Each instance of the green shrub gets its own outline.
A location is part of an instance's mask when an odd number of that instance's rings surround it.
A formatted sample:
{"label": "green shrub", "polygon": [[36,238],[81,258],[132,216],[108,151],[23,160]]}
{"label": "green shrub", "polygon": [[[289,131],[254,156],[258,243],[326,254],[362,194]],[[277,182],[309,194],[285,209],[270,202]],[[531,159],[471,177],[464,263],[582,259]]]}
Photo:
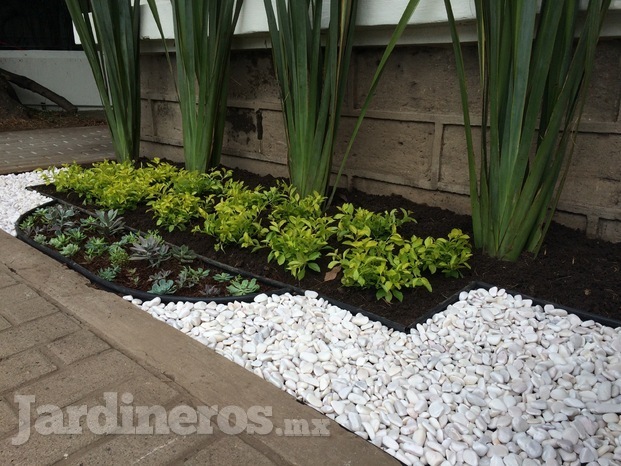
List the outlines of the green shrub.
{"label": "green shrub", "polygon": [[313,219],[291,216],[288,220],[272,221],[265,239],[263,241],[271,250],[268,256],[268,261],[274,260],[280,265],[286,265],[286,269],[297,279],[304,278],[307,267],[317,272],[321,271],[316,260],[321,257],[321,251],[327,248],[329,238],[336,232],[336,228],[331,225],[335,219],[326,216]]}

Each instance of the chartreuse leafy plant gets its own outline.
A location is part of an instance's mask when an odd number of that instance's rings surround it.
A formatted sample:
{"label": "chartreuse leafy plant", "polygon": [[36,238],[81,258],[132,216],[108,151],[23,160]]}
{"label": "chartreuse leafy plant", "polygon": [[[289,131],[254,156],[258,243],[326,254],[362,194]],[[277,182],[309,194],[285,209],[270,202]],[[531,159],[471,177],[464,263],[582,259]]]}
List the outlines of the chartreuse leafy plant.
{"label": "chartreuse leafy plant", "polygon": [[[492,256],[508,260],[516,260],[524,249],[536,254],[541,246],[555,210],[565,181],[587,90],[593,68],[595,50],[604,18],[611,0],[592,0],[588,2],[584,22],[578,20],[579,1],[521,1],[475,0],[482,104],[482,122],[490,131],[481,131],[480,158],[475,153],[463,58],[450,0],[445,1],[455,51],[464,116],[469,171],[471,207],[475,245]],[[481,162],[477,175],[477,160]]]}
{"label": "chartreuse leafy plant", "polygon": [[140,136],[140,87],[139,47],[140,37],[140,0],[108,0],[104,1],[82,0],[65,0],[74,25],[91,68],[103,104],[117,159],[122,162],[130,162],[138,156]]}
{"label": "chartreuse leafy plant", "polygon": [[470,241],[468,236],[458,229],[454,229],[449,233],[447,238],[438,238],[430,244],[427,244],[429,237],[426,241],[426,247],[423,257],[424,268],[434,274],[438,269],[447,277],[457,278],[461,276],[461,269],[470,268],[468,261],[472,257]]}
{"label": "chartreuse leafy plant", "polygon": [[43,174],[44,181],[49,184],[53,183],[58,192],[74,192],[84,199],[84,203],[93,203],[108,209],[115,209],[120,211],[134,209],[139,203],[148,202],[162,226],[170,229],[183,228],[191,218],[197,217],[189,210],[202,199],[206,204],[210,194],[221,196],[231,176],[230,170],[215,170],[209,173],[200,173],[181,170],[170,164],[162,162],[157,158],[143,166],[137,167],[129,163],[119,163],[107,161],[97,163],[91,168],[86,169],[76,164],[66,165],[65,169],[53,174]]}
{"label": "chartreuse leafy plant", "polygon": [[338,223],[337,238],[340,240],[347,236],[356,235],[366,235],[375,239],[387,239],[397,232],[398,227],[406,223],[415,221],[405,209],[401,209],[401,217],[399,217],[396,209],[381,214],[361,208],[356,208],[350,203],[346,203],[338,207],[339,213],[334,216]]}
{"label": "chartreuse leafy plant", "polygon": [[[326,193],[332,166],[332,160],[346,86],[353,42],[358,0],[329,0],[329,22],[324,41],[322,37],[322,7],[324,2],[317,0],[304,0],[298,1],[274,0],[264,0],[271,40],[275,69],[281,92],[281,98],[288,148],[288,164],[291,183],[297,188],[303,197],[316,191],[322,195]],[[419,1],[410,0],[380,62],[347,149],[339,175],[343,167],[389,56],[406,26]]]}
{"label": "chartreuse leafy plant", "polygon": [[183,192],[179,193],[170,191],[163,194],[147,203],[153,212],[156,219],[156,225],[165,227],[170,232],[176,229],[185,230],[190,222],[194,219],[200,217],[200,210],[205,210],[207,205],[210,201],[212,197],[202,198],[193,193],[187,192]]}
{"label": "chartreuse leafy plant", "polygon": [[293,185],[279,182],[276,188],[272,188],[275,193],[270,200],[271,207],[270,218],[275,221],[286,219],[293,217],[303,217],[310,220],[317,218],[323,215],[322,208],[325,198],[316,191],[306,196],[301,196],[297,189]]}
{"label": "chartreuse leafy plant", "polygon": [[270,249],[267,261],[274,261],[281,265],[285,265],[287,270],[297,279],[304,278],[307,268],[320,273],[320,267],[316,262],[321,256],[321,252],[328,247],[328,241],[337,229],[332,225],[334,219],[327,216],[311,219],[291,216],[286,220],[272,221],[265,239],[261,242]]}
{"label": "chartreuse leafy plant", "polygon": [[390,302],[393,297],[401,301],[403,297],[403,289],[423,286],[431,292],[431,285],[423,273],[427,271],[432,274],[439,270],[447,276],[459,276],[461,268],[468,267],[467,261],[471,256],[469,237],[457,229],[452,230],[447,239],[430,237],[423,239],[413,235],[410,239],[403,238],[396,229],[404,223],[414,221],[409,212],[402,210],[400,218],[395,210],[378,214],[360,208],[356,209],[350,204],[344,204],[335,216],[338,221],[337,236],[345,247],[341,253],[338,249],[328,254],[332,259],[328,266],[330,268],[340,267],[342,274],[341,283],[345,286],[353,286],[376,289],[376,297]]}
{"label": "chartreuse leafy plant", "polygon": [[223,250],[226,244],[237,244],[242,247],[248,247],[256,245],[256,238],[261,235],[262,229],[259,217],[267,205],[267,200],[260,186],[252,190],[244,186],[242,182],[228,181],[224,190],[223,196],[219,202],[213,206],[213,213],[199,207],[199,214],[204,219],[203,226],[196,226],[193,231],[206,233],[218,239],[215,245],[215,250]]}

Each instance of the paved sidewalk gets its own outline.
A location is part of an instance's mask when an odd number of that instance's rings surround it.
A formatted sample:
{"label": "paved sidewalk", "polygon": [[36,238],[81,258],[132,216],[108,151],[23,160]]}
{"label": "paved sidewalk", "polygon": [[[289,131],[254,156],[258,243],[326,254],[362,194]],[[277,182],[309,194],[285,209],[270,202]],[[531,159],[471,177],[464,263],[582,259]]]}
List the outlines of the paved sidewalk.
{"label": "paved sidewalk", "polygon": [[[0,232],[0,456],[2,464],[54,464],[62,460],[62,465],[121,464],[197,464],[231,465],[306,464],[362,465],[399,464],[393,458],[265,381],[111,293],[96,289],[83,277],[4,232]],[[213,433],[181,435],[172,432],[156,435],[98,435],[87,428],[88,415],[79,419],[82,433],[45,435],[44,425],[35,425],[36,409],[46,404],[55,405],[65,412],[64,426],[69,426],[67,406],[105,406],[104,392],[116,392],[118,407],[161,406],[170,414],[173,408],[184,405],[213,407],[220,412],[205,423],[213,427]],[[243,432],[231,436],[227,425],[244,427],[243,420],[227,422],[224,415],[234,409],[244,413],[253,406],[270,407],[272,411],[265,424],[269,433],[262,435]],[[324,423],[329,436],[285,436],[289,420],[301,420],[313,430],[314,422]],[[19,406],[16,395],[35,399],[22,398],[22,408],[30,406],[30,426],[18,428]],[[29,439],[21,445],[12,445],[14,440]],[[51,413],[48,406],[45,411],[49,426]],[[129,426],[140,425],[142,415]],[[197,426],[196,422],[188,418],[189,425]],[[121,398],[125,392],[134,399]]]}
{"label": "paved sidewalk", "polygon": [[64,128],[7,132],[0,132],[0,175],[4,174],[28,171],[38,168],[45,168],[73,162],[84,163],[98,161],[108,158],[114,158],[114,153],[108,128],[104,126],[92,126],[90,127]]}

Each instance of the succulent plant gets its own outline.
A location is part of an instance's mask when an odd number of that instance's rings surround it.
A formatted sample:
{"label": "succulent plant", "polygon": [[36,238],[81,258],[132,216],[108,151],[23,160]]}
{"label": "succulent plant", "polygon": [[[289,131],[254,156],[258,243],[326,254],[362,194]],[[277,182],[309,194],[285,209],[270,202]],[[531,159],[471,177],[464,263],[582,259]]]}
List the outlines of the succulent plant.
{"label": "succulent plant", "polygon": [[112,267],[108,267],[100,269],[99,269],[97,273],[99,277],[105,280],[110,281],[114,281],[121,270],[122,269],[118,266],[110,266]]}
{"label": "succulent plant", "polygon": [[246,279],[241,280],[241,277],[239,277],[231,281],[227,289],[231,294],[233,296],[238,296],[250,294],[257,291],[261,288],[257,283],[255,277],[250,280]]}
{"label": "succulent plant", "polygon": [[132,244],[131,249],[132,253],[129,260],[148,260],[151,267],[159,267],[161,263],[167,260],[171,257],[170,248],[158,234],[154,233],[150,233],[145,236],[138,236],[137,240]]}
{"label": "succulent plant", "polygon": [[47,239],[45,235],[41,234],[36,234],[33,238],[35,242],[36,242],[40,244],[45,244],[47,243]]}
{"label": "succulent plant", "polygon": [[186,287],[188,288],[192,288],[200,283],[201,279],[206,278],[210,273],[210,269],[197,268],[195,269],[191,267],[184,266],[180,272],[177,278],[176,283],[179,289]]}
{"label": "succulent plant", "polygon": [[160,280],[166,279],[171,274],[171,270],[161,270],[156,273],[149,276],[149,281],[152,282],[156,282]]}
{"label": "succulent plant", "polygon": [[54,247],[54,248],[59,250],[63,248],[65,246],[70,243],[70,239],[67,235],[63,233],[57,232],[56,236],[50,239],[49,242],[50,246]]}
{"label": "succulent plant", "polygon": [[92,258],[100,256],[105,252],[108,247],[107,243],[103,237],[92,237],[86,242],[85,247],[85,253],[88,257]]}
{"label": "succulent plant", "polygon": [[31,236],[34,231],[36,218],[34,218],[36,217],[32,215],[22,221],[19,225],[19,227],[27,236]]}
{"label": "succulent plant", "polygon": [[72,207],[59,204],[57,204],[46,208],[41,218],[43,223],[44,223],[49,231],[63,232],[64,231],[75,226],[75,222],[73,218],[75,215],[75,211]]}
{"label": "succulent plant", "polygon": [[129,254],[125,250],[124,248],[119,245],[115,243],[109,246],[108,251],[109,258],[111,263],[116,266],[121,266],[125,264],[130,258]]}
{"label": "succulent plant", "polygon": [[171,251],[172,257],[176,259],[182,263],[190,263],[196,259],[197,254],[186,245],[179,246],[173,246]]}
{"label": "succulent plant", "polygon": [[234,277],[231,275],[225,272],[223,272],[213,276],[213,279],[217,281],[218,282],[227,282],[233,279]]}
{"label": "succulent plant", "polygon": [[153,284],[149,292],[153,294],[162,295],[169,294],[173,294],[176,290],[175,284],[174,284],[173,280],[160,279]]}
{"label": "succulent plant", "polygon": [[73,242],[74,240],[77,244],[83,241],[87,238],[86,234],[79,228],[73,228],[68,229],[65,233]]}
{"label": "succulent plant", "polygon": [[78,245],[74,243],[69,243],[59,250],[60,254],[66,257],[71,257],[75,255],[80,249],[79,245]]}
{"label": "succulent plant", "polygon": [[118,217],[118,211],[114,209],[111,209],[107,211],[99,210],[95,211],[95,221],[93,224],[94,228],[104,235],[112,235],[121,232],[125,227],[125,223],[123,217]]}

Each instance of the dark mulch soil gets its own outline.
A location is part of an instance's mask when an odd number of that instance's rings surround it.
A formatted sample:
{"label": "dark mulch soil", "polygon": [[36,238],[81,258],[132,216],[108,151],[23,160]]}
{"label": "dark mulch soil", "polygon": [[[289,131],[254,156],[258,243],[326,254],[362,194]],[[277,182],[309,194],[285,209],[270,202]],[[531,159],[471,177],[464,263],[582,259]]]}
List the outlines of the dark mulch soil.
{"label": "dark mulch soil", "polygon": [[[309,271],[301,282],[296,281],[285,269],[267,262],[267,251],[253,253],[229,246],[223,253],[214,251],[212,239],[202,234],[194,234],[189,231],[163,233],[164,238],[175,244],[185,244],[199,253],[236,267],[276,280],[317,291],[339,301],[357,306],[401,324],[407,325],[473,281],[481,281],[564,306],[597,314],[621,321],[621,243],[615,244],[587,238],[584,233],[553,223],[538,258],[526,253],[515,263],[496,260],[476,251],[470,261],[471,270],[464,270],[464,278],[454,279],[436,275],[428,276],[433,288],[432,294],[423,288],[405,292],[403,302],[386,303],[375,299],[374,291],[342,287],[338,280],[324,281],[327,259],[322,262],[322,275]],[[456,214],[444,209],[413,203],[399,196],[377,196],[355,191],[339,193],[339,202],[347,201],[374,211],[404,208],[412,211],[418,223],[408,225],[403,233],[437,237],[446,236],[454,227],[472,235],[470,216]],[[156,227],[145,207],[141,207],[124,215],[129,225],[145,231]],[[276,181],[271,177],[260,177],[237,169],[235,178],[244,180],[247,184],[269,186]],[[42,187],[42,191],[51,193],[74,203],[80,203],[76,196],[56,194],[53,187]]]}

